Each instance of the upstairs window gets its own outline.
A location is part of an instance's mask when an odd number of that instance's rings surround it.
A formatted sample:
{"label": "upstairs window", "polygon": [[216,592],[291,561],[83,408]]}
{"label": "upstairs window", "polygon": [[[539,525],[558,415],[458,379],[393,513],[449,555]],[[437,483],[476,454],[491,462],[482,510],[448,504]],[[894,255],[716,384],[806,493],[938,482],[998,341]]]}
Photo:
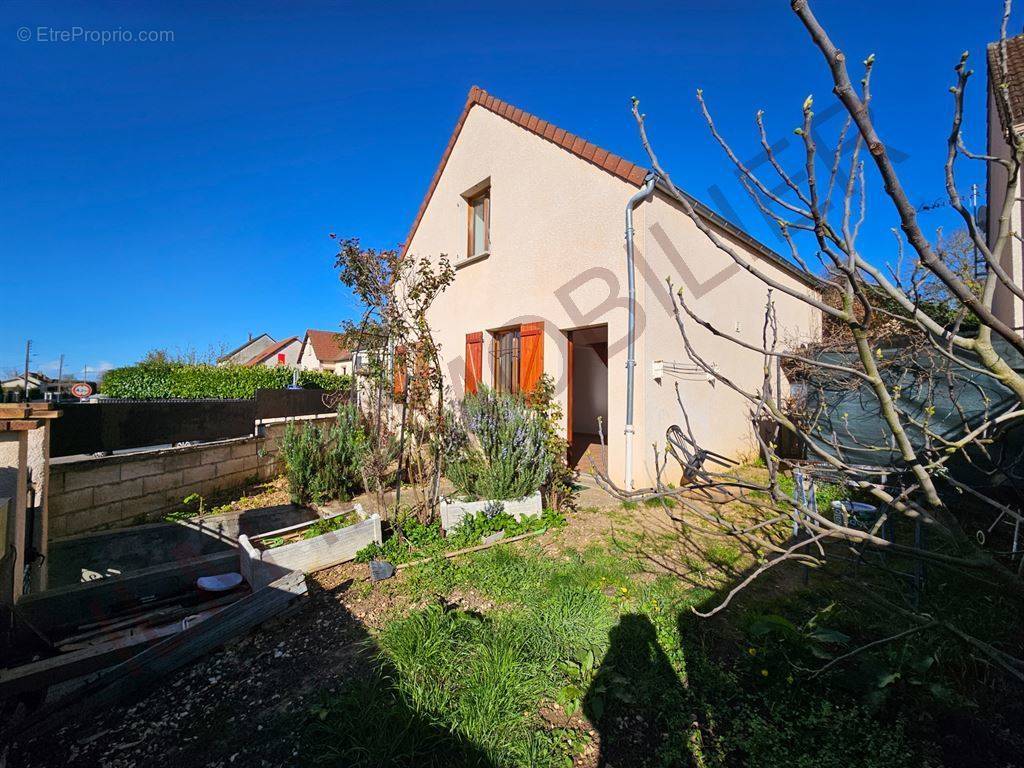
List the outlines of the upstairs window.
{"label": "upstairs window", "polygon": [[489,187],[467,198],[468,210],[468,238],[467,259],[489,253],[490,196]]}

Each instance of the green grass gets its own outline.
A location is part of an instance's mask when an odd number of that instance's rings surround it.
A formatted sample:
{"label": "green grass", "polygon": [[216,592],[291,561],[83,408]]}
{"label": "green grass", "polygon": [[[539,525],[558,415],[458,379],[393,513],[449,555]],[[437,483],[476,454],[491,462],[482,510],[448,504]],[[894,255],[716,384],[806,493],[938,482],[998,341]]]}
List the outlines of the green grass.
{"label": "green grass", "polygon": [[551,509],[545,509],[540,516],[523,516],[520,521],[503,511],[490,516],[482,512],[465,517],[458,526],[444,534],[438,521],[424,525],[411,517],[395,527],[384,544],[370,543],[356,554],[356,562],[366,562],[377,559],[399,564],[421,559],[439,557],[445,553],[477,545],[487,535],[501,531],[508,538],[524,534],[564,526],[566,521],[563,515]]}
{"label": "green grass", "polygon": [[730,567],[736,564],[741,557],[741,553],[736,547],[725,545],[715,544],[707,547],[702,553],[707,560],[713,564],[726,568]]}
{"label": "green grass", "polygon": [[676,506],[675,500],[669,497],[653,497],[644,500],[644,506],[651,508],[673,507]]}
{"label": "green grass", "polygon": [[[636,605],[645,607],[655,615],[669,616],[684,594],[671,579],[648,587],[634,582],[629,564],[600,547],[550,560],[539,549],[498,547],[480,553],[457,566],[450,560],[435,561],[410,569],[407,588],[421,595],[470,587],[494,600],[499,607],[485,617],[432,605],[391,622],[378,637],[381,667],[390,671],[374,680],[380,698],[367,704],[368,686],[354,686],[325,704],[312,729],[312,762],[359,765],[404,764],[463,764],[564,766],[580,746],[580,736],[571,730],[546,727],[537,714],[540,704],[565,697],[565,691],[578,689],[581,696],[592,686],[579,686],[584,660],[606,656],[622,612]],[[383,722],[401,721],[397,743],[380,744],[376,732],[341,728],[344,718],[359,710],[381,711]],[[594,707],[593,697],[581,705]]]}
{"label": "green grass", "polygon": [[[938,764],[922,733],[942,706],[931,699],[938,678],[917,657],[898,660],[900,677],[891,680],[859,664],[817,681],[802,673],[843,651],[866,617],[838,608],[827,590],[794,592],[770,598],[733,614],[731,639],[724,639],[690,611],[721,599],[711,589],[693,588],[669,573],[650,579],[623,553],[602,545],[553,555],[535,545],[494,548],[455,560],[435,560],[408,570],[401,584],[423,607],[393,618],[376,637],[378,668],[368,679],[354,681],[312,708],[302,739],[304,764],[367,766],[568,766],[592,738],[573,723],[553,725],[539,715],[543,708],[582,713],[599,733],[603,760],[612,765],[800,768],[919,766]],[[491,602],[485,614],[459,609],[450,600],[471,590]],[[718,566],[734,566],[741,556],[735,548],[718,545],[704,555]]]}

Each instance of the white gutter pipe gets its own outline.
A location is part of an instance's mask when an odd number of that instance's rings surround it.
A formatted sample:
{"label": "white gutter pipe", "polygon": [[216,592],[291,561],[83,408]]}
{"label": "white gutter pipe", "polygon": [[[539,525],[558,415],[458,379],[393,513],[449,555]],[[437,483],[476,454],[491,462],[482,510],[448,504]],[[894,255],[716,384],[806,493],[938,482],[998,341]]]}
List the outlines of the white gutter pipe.
{"label": "white gutter pipe", "polygon": [[627,257],[628,297],[627,354],[626,368],[627,374],[625,426],[624,430],[625,444],[625,481],[627,490],[633,490],[633,439],[634,435],[633,418],[635,353],[635,282],[633,210],[636,205],[650,197],[654,190],[656,179],[653,174],[649,174],[640,190],[629,199],[625,212],[625,233]]}

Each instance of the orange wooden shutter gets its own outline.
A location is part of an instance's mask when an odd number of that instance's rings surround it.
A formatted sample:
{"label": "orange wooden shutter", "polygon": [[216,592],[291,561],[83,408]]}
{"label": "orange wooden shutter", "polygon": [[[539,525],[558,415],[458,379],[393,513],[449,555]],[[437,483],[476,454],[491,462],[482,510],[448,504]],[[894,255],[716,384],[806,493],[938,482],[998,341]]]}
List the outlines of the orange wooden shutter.
{"label": "orange wooden shutter", "polygon": [[543,358],[544,326],[543,322],[522,324],[520,331],[520,365],[519,369],[520,379],[520,390],[524,395],[533,390],[543,373]]}
{"label": "orange wooden shutter", "polygon": [[407,376],[406,369],[406,348],[402,346],[395,347],[393,373],[393,392],[395,397],[399,398],[403,396],[406,388],[406,380]]}
{"label": "orange wooden shutter", "polygon": [[465,394],[472,394],[477,392],[482,376],[482,354],[483,336],[482,332],[466,334],[465,371]]}

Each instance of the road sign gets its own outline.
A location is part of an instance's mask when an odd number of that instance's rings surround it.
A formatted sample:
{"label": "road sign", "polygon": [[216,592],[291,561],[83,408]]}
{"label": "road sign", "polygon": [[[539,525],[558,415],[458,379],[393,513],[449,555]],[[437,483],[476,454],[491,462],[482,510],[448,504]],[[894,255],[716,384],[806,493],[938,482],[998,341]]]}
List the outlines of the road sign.
{"label": "road sign", "polygon": [[94,392],[90,384],[84,382],[80,382],[73,385],[70,390],[72,395],[80,399],[83,399],[88,397]]}

